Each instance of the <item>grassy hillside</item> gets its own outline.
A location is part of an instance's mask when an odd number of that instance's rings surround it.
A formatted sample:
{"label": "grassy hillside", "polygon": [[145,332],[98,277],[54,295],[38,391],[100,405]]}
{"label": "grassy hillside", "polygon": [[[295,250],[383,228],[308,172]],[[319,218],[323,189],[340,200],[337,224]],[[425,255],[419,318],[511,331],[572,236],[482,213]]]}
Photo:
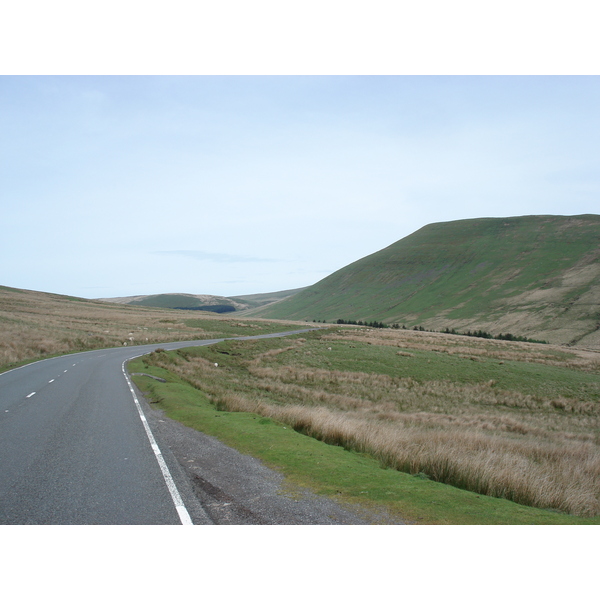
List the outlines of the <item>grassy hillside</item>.
{"label": "grassy hillside", "polygon": [[161,308],[203,310],[218,313],[238,311],[259,307],[289,297],[304,288],[300,289],[235,297],[227,297],[211,295],[203,295],[176,293],[171,293],[100,299],[102,301],[139,306],[154,307]]}
{"label": "grassy hillside", "polygon": [[295,295],[306,288],[298,288],[296,289],[279,291],[279,292],[245,295],[234,297],[230,297],[229,299],[249,306],[250,307],[257,307],[266,305],[286,298]]}
{"label": "grassy hillside", "polygon": [[596,215],[570,216],[534,216],[507,218],[488,218],[431,224],[384,249],[349,265],[292,297],[259,310],[253,314],[266,317],[333,321],[337,319],[375,320],[412,327],[418,324],[435,331],[450,327],[458,330],[481,329],[494,333],[510,333],[529,336],[555,343],[568,343],[600,348],[600,216]]}
{"label": "grassy hillside", "polygon": [[100,299],[103,301],[139,306],[176,309],[175,308],[183,309],[206,310],[212,313],[211,308],[216,306],[225,307],[230,307],[230,311],[247,309],[249,304],[236,301],[226,297],[210,295],[202,295],[171,293],[161,294],[136,296],[117,298],[112,298]]}
{"label": "grassy hillside", "polygon": [[125,345],[252,335],[297,328],[298,324],[277,323],[226,318],[221,316],[192,312],[118,304],[0,286],[0,371],[22,362],[64,353]]}

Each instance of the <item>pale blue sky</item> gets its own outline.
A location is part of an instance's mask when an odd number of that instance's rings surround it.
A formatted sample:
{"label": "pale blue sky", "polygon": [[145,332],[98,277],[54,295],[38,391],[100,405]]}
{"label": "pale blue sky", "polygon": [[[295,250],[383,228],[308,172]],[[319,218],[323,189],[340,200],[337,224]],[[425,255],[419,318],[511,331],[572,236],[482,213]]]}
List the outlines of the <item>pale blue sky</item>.
{"label": "pale blue sky", "polygon": [[567,215],[600,212],[600,78],[596,76],[346,76],[148,76],[1,76],[0,81],[0,284],[91,298],[172,292],[205,293],[232,296],[309,286],[347,264],[385,247],[429,223],[469,218],[545,214]]}

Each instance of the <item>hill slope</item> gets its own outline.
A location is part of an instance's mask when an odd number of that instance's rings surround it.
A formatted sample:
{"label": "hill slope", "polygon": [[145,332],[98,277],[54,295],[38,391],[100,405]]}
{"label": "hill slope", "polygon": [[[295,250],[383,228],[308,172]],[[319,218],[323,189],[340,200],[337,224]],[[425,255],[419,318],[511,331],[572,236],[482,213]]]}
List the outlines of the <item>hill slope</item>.
{"label": "hill slope", "polygon": [[535,216],[504,218],[487,218],[430,224],[382,250],[351,264],[292,297],[251,312],[257,316],[332,321],[337,319],[376,320],[408,326],[421,325],[428,329],[456,328],[459,332],[469,329],[483,329],[492,333],[510,333],[543,339],[555,343],[568,343],[600,348],[600,215],[581,215],[577,216]]}
{"label": "hill slope", "polygon": [[168,308],[158,308],[114,302],[105,302],[56,294],[13,288],[0,285],[0,373],[5,367],[27,360],[43,358],[56,354],[128,345],[242,336],[298,329],[298,324],[232,319],[230,315],[211,315],[201,312],[176,311]]}
{"label": "hill slope", "polygon": [[167,293],[165,294],[147,295],[113,298],[103,298],[98,300],[109,302],[139,306],[163,308],[175,308],[193,310],[203,310],[211,312],[232,312],[236,310],[240,310],[248,307],[248,305],[233,301],[225,297],[209,295],[199,295],[179,293]]}
{"label": "hill slope", "polygon": [[211,295],[200,295],[180,293],[171,293],[111,298],[102,298],[97,300],[108,302],[138,306],[179,309],[198,310],[221,313],[240,311],[265,305],[297,293],[301,289],[234,297],[227,297]]}

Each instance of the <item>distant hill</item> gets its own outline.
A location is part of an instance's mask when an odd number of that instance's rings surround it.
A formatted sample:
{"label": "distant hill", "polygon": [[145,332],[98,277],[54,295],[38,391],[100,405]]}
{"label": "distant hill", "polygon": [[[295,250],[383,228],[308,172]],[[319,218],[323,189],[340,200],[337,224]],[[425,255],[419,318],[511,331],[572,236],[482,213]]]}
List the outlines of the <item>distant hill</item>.
{"label": "distant hill", "polygon": [[307,288],[296,288],[298,289],[286,290],[277,292],[246,295],[234,297],[230,297],[230,300],[240,302],[238,303],[246,304],[250,307],[258,307],[273,303],[294,295],[302,291]]}
{"label": "distant hill", "polygon": [[304,320],[372,320],[440,331],[447,327],[461,331],[481,329],[493,334],[510,333],[560,343],[600,348],[600,215],[581,215],[577,216],[533,216],[506,218],[486,218],[430,224],[384,249],[349,265],[292,297],[250,312],[255,316]]}
{"label": "distant hill", "polygon": [[103,301],[138,306],[192,310],[199,310],[220,313],[239,311],[263,306],[290,296],[305,288],[300,289],[235,297],[227,297],[211,295],[199,295],[179,293],[173,293],[97,299]]}

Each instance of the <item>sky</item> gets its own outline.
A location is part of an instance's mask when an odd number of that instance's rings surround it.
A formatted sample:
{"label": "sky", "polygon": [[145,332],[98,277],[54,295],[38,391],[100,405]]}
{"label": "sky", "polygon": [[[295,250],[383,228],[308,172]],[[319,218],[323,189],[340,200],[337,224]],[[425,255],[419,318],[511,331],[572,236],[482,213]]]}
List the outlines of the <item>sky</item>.
{"label": "sky", "polygon": [[545,214],[570,215],[600,212],[600,78],[596,76],[468,76],[400,75],[148,76],[23,75],[0,77],[0,285],[86,297],[100,298],[173,292],[232,296],[292,289],[311,285],[335,271],[410,234],[429,223],[474,218]]}

